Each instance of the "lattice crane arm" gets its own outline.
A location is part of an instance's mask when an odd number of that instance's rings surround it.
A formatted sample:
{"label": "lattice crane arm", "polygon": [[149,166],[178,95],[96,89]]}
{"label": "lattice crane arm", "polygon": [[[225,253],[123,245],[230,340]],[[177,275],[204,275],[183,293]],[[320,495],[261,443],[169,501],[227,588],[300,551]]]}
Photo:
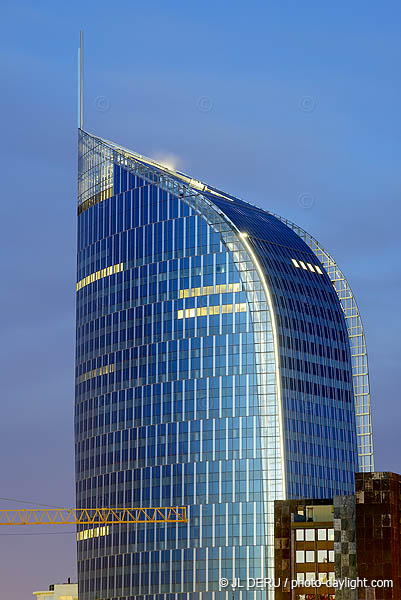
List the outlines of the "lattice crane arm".
{"label": "lattice crane arm", "polygon": [[128,524],[139,523],[187,523],[187,514],[186,507],[159,507],[155,508],[96,508],[74,509],[67,508],[61,509],[0,509],[0,525],[58,525],[62,524],[69,525],[73,524],[90,525]]}

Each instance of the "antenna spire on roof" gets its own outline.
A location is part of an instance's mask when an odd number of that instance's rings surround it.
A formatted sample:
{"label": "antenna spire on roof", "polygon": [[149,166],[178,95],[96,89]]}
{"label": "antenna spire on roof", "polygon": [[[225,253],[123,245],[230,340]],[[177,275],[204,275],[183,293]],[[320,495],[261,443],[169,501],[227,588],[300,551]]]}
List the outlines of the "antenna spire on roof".
{"label": "antenna spire on roof", "polygon": [[80,47],[78,50],[78,128],[83,130],[83,32],[81,29],[80,34]]}

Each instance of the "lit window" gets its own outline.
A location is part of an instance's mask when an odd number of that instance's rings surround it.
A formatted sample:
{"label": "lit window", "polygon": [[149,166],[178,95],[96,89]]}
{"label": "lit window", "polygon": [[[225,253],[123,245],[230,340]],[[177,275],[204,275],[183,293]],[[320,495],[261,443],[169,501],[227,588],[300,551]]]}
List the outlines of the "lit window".
{"label": "lit window", "polygon": [[305,552],[301,550],[297,550],[296,553],[296,563],[304,563],[305,561]]}
{"label": "lit window", "polygon": [[232,283],[230,284],[229,285],[229,292],[239,292],[241,289],[241,284],[239,283]]}
{"label": "lit window", "polygon": [[84,382],[92,378],[106,374],[114,372],[114,368],[115,366],[114,364],[110,364],[105,366],[94,369],[90,371],[88,371],[77,378],[77,383]]}
{"label": "lit window", "polygon": [[329,550],[328,555],[329,555],[328,559],[330,563],[334,563],[335,558],[334,557],[334,550]]}
{"label": "lit window", "polygon": [[292,259],[292,260],[293,265],[297,268],[300,268],[300,266],[296,260],[294,259]]}
{"label": "lit window", "polygon": [[303,261],[299,261],[300,265],[301,265],[302,269],[307,270],[307,268],[304,262]]}
{"label": "lit window", "polygon": [[308,581],[314,581],[316,579],[315,574],[315,572],[306,572],[305,575],[305,580]]}
{"label": "lit window", "polygon": [[315,552],[313,551],[306,551],[305,554],[305,562],[307,563],[314,562],[315,560]]}
{"label": "lit window", "polygon": [[[190,288],[191,289],[181,289],[179,292],[179,298],[197,297],[203,295],[220,294],[228,292],[237,292],[241,291],[241,283],[231,283],[227,285],[223,284],[216,285],[215,289],[213,285],[210,286]],[[120,270],[124,269],[123,268],[123,263],[120,263]],[[101,274],[99,278],[105,276]]]}
{"label": "lit window", "polygon": [[107,276],[123,271],[123,263],[119,263],[109,267],[95,272],[89,275],[77,282],[76,287],[77,291],[78,291],[87,285]]}
{"label": "lit window", "polygon": [[318,529],[318,540],[321,541],[325,541],[327,538],[327,530],[325,529]]}
{"label": "lit window", "polygon": [[305,578],[305,573],[301,572],[296,574],[296,579],[298,583],[298,584],[302,584],[304,582]]}
{"label": "lit window", "polygon": [[327,550],[318,550],[318,562],[320,563],[327,562]]}
{"label": "lit window", "polygon": [[236,312],[246,312],[246,303],[241,303],[236,305]]}
{"label": "lit window", "polygon": [[313,266],[309,263],[307,263],[307,265],[308,269],[312,272],[315,272],[315,270]]}
{"label": "lit window", "polygon": [[81,531],[77,533],[77,541],[81,541],[87,539],[101,536],[105,536],[109,534],[109,526],[105,526],[103,527],[98,527],[94,529],[89,529]]}
{"label": "lit window", "polygon": [[317,273],[322,274],[323,274],[323,273],[319,266],[315,265],[315,271],[316,269]]}
{"label": "lit window", "polygon": [[296,540],[299,541],[304,541],[304,530],[302,529],[297,529],[296,532]]}
{"label": "lit window", "polygon": [[227,304],[229,305],[223,305],[222,308],[222,313],[232,313],[233,311],[233,305],[231,304]]}
{"label": "lit window", "polygon": [[[188,308],[184,310],[177,310],[177,319],[192,318],[196,316],[217,315],[221,313],[226,314],[233,312],[233,304],[229,304],[225,305],[215,305],[208,307]],[[235,306],[235,312],[246,312],[247,308],[247,303],[240,303]]]}
{"label": "lit window", "polygon": [[334,529],[330,528],[332,529],[328,529],[328,540],[330,541],[334,541]]}
{"label": "lit window", "polygon": [[323,584],[327,584],[328,578],[328,573],[319,572],[318,577],[319,581]]}
{"label": "lit window", "polygon": [[315,539],[315,530],[313,529],[306,529],[305,532],[305,541],[314,541]]}

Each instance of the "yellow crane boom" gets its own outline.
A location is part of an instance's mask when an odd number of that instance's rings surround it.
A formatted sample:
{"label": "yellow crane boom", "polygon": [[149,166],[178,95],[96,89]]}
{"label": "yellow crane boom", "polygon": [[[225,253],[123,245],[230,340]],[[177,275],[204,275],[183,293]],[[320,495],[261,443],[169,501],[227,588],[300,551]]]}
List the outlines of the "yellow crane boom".
{"label": "yellow crane boom", "polygon": [[160,507],[156,508],[97,508],[73,509],[67,508],[47,509],[0,509],[0,525],[31,525],[35,524],[46,525],[72,524],[93,525],[127,524],[140,523],[187,523],[187,514],[186,507]]}

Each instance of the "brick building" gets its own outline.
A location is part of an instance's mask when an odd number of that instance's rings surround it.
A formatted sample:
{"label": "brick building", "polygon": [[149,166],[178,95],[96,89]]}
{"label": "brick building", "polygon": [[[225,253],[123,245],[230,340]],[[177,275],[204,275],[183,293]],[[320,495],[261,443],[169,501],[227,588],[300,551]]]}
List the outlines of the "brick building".
{"label": "brick building", "polygon": [[[386,472],[382,473],[357,473],[355,483],[355,496],[336,496],[332,499],[322,500],[311,499],[275,501],[275,580],[280,579],[281,587],[276,590],[276,600],[401,600],[401,476]],[[341,582],[344,587],[339,589],[329,583]],[[298,581],[295,587],[290,581]]]}

